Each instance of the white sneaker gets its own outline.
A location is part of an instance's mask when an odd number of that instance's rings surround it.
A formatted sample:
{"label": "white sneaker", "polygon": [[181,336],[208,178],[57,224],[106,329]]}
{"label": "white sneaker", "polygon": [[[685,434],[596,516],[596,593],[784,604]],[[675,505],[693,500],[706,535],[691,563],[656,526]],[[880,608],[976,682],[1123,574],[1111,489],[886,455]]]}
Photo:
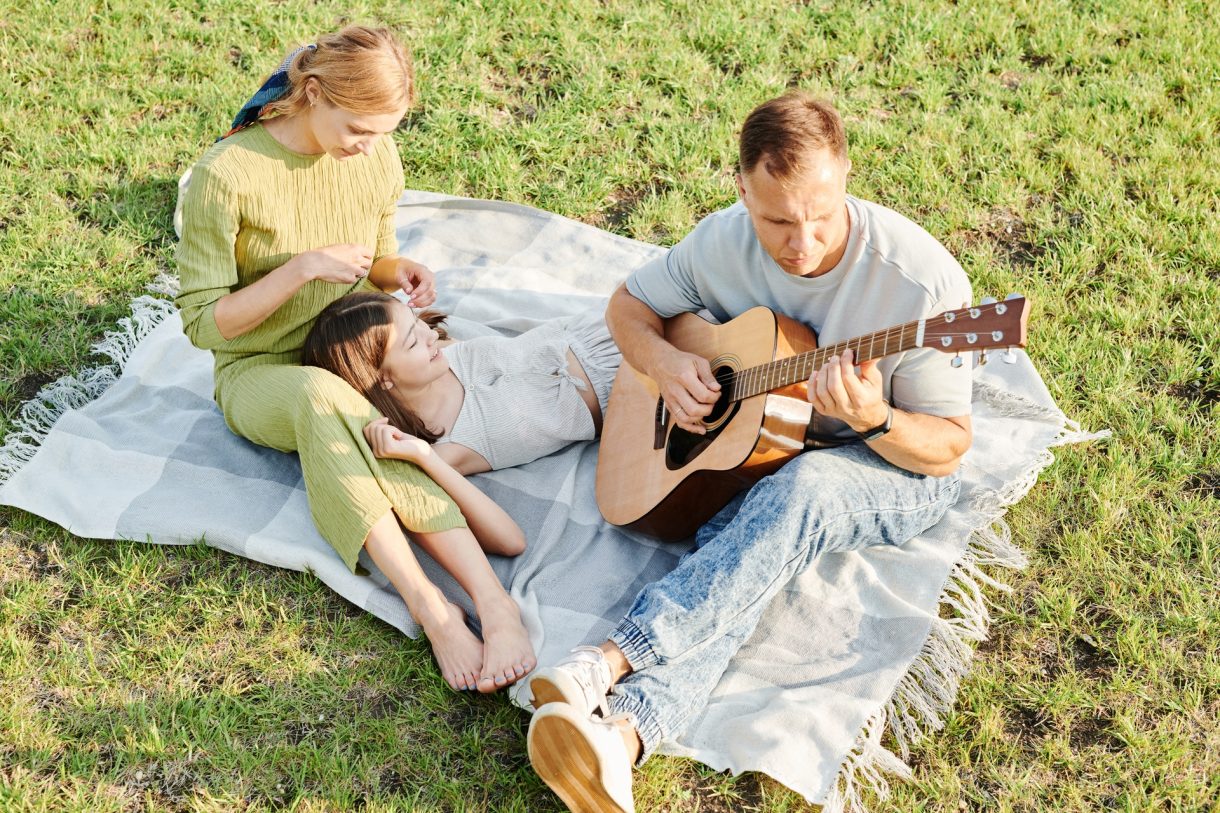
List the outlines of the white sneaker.
{"label": "white sneaker", "polygon": [[563,660],[554,666],[541,668],[534,671],[529,680],[533,708],[537,710],[547,704],[561,702],[569,704],[586,715],[592,714],[594,710],[600,710],[603,716],[608,715],[607,696],[612,685],[611,668],[601,649],[590,646],[580,646],[575,649]]}
{"label": "white sneaker", "polygon": [[548,703],[534,713],[528,731],[527,742],[530,761],[539,777],[554,791],[573,813],[634,813],[631,760],[616,721],[627,719],[627,715],[615,715],[605,719],[592,717],[565,703]]}

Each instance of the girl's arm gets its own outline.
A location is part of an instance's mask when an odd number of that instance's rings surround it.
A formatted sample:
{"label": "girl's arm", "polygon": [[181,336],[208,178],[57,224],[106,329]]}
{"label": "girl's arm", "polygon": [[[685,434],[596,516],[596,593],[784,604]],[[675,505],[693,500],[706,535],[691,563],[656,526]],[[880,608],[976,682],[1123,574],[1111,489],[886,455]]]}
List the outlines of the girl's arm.
{"label": "girl's arm", "polygon": [[433,453],[439,456],[460,473],[465,476],[491,471],[491,467],[485,459],[478,453],[460,444],[451,442],[444,442],[433,445]]}
{"label": "girl's arm", "polygon": [[512,556],[522,553],[526,545],[524,533],[509,515],[435,452],[431,445],[390,425],[387,418],[381,418],[365,426],[364,433],[376,457],[399,459],[414,463],[446,491],[458,506],[483,550],[489,553]]}

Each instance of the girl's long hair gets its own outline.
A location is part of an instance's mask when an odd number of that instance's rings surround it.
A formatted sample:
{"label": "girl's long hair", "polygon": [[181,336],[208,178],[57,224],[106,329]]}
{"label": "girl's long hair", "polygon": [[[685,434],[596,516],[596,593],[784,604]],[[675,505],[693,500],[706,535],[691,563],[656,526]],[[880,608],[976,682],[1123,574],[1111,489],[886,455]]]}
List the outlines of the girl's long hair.
{"label": "girl's long hair", "polygon": [[[442,434],[427,426],[418,415],[382,386],[381,369],[389,339],[389,330],[393,322],[393,307],[406,304],[388,294],[375,292],[357,292],[342,297],[324,308],[316,319],[305,340],[303,363],[327,370],[340,377],[361,394],[393,425],[403,431],[433,444]],[[442,339],[448,338],[443,326],[445,315],[437,311],[421,311],[418,317],[437,331]]]}

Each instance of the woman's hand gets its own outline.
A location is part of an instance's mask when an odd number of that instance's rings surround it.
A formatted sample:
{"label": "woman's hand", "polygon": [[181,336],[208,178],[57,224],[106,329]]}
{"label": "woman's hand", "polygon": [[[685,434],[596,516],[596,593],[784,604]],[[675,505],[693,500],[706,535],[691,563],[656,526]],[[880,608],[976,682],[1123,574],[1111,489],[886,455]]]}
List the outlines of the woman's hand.
{"label": "woman's hand", "polygon": [[404,257],[397,258],[396,281],[406,296],[409,304],[414,307],[419,308],[427,307],[436,301],[434,273],[424,265]]}
{"label": "woman's hand", "polygon": [[293,260],[308,280],[317,280],[339,284],[351,284],[368,275],[373,257],[371,251],[366,247],[358,244],[348,243],[330,245],[304,252],[296,256]]}
{"label": "woman's hand", "polygon": [[366,439],[376,457],[397,459],[422,465],[424,461],[434,459],[431,445],[417,437],[401,431],[390,424],[388,418],[382,417],[367,424],[363,430]]}

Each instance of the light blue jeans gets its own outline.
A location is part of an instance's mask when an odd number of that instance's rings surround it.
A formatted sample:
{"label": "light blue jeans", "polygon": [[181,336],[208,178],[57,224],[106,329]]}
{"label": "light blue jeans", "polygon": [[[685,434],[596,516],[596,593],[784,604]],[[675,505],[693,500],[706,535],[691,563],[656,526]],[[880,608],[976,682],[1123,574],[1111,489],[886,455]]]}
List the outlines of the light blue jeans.
{"label": "light blue jeans", "polygon": [[644,746],[640,761],[647,759],[664,738],[680,734],[691,715],[702,709],[734,654],[750,636],[772,597],[825,553],[848,551],[879,544],[900,545],[937,522],[958,497],[960,485],[956,474],[941,478],[912,474],[890,464],[859,441],[848,445],[803,453],[738,497],[701,528],[696,537],[697,546],[666,577],[645,587],[609,638],[624,652],[634,671],[614,688],[609,704],[611,713],[631,713]]}

